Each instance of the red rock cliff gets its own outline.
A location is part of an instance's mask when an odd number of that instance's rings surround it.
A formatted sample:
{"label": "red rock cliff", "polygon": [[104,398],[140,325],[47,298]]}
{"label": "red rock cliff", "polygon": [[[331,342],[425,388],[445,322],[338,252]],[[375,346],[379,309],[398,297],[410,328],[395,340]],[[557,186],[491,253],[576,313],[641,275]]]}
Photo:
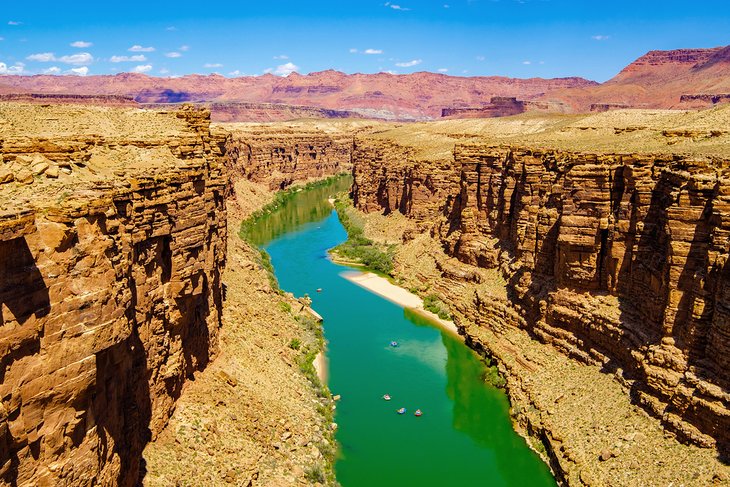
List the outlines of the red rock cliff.
{"label": "red rock cliff", "polygon": [[[142,448],[165,426],[186,379],[207,364],[216,353],[223,290],[220,276],[225,257],[226,239],[223,168],[216,144],[211,145],[208,112],[189,110],[173,113],[90,110],[80,119],[58,107],[45,108],[13,106],[2,112],[11,122],[2,135],[2,163],[19,174],[29,152],[46,167],[33,165],[36,176],[28,181],[0,184],[5,207],[0,219],[0,357],[0,482],[9,485],[134,485],[139,479]],[[35,116],[44,119],[45,134],[26,127]],[[49,169],[59,166],[66,171],[50,174]],[[120,126],[133,133],[120,134]]]}
{"label": "red rock cliff", "polygon": [[288,127],[240,126],[233,125],[228,128],[232,132],[226,146],[227,159],[233,177],[245,179],[259,183],[267,183],[272,190],[284,189],[294,183],[350,171],[353,136],[345,132],[329,133],[317,129],[303,130]]}
{"label": "red rock cliff", "polygon": [[358,140],[354,153],[354,200],[363,211],[401,212],[415,219],[440,239],[447,253],[472,266],[501,269],[506,282],[508,301],[501,303],[481,301],[477,295],[471,305],[459,311],[484,326],[518,326],[580,361],[603,365],[607,371],[617,371],[630,388],[632,397],[683,439],[727,453],[730,442],[730,273],[728,266],[730,227],[730,181],[727,160],[673,155],[597,154],[489,146],[480,143],[457,145],[452,161],[417,160],[412,149],[389,141]]}

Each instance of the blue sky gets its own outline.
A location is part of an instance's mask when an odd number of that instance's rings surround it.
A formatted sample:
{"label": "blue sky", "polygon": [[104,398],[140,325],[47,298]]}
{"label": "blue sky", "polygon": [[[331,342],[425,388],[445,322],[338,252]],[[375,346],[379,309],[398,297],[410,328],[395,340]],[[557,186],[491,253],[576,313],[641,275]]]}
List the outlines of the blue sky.
{"label": "blue sky", "polygon": [[301,73],[333,69],[351,73],[434,71],[460,76],[497,75],[516,77],[546,77],[581,76],[599,81],[609,79],[628,63],[649,50],[688,47],[711,47],[730,44],[730,10],[726,1],[645,1],[489,0],[301,1],[283,0],[212,2],[133,0],[115,2],[76,0],[64,4],[42,0],[29,2],[3,0],[0,19],[0,74],[35,73],[108,74],[136,71],[158,76],[218,73],[228,76],[290,73],[293,69]]}

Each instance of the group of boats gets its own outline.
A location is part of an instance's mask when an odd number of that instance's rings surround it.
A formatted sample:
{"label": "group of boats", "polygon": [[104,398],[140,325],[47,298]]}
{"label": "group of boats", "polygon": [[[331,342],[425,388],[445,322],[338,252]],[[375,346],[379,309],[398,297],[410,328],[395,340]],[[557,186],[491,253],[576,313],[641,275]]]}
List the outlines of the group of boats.
{"label": "group of boats", "polygon": [[[407,411],[405,407],[402,407],[396,410],[396,414],[402,415],[406,413]],[[419,417],[423,415],[423,412],[419,409],[417,409],[414,413],[415,417]],[[386,393],[382,396],[385,401],[389,401],[392,399],[390,395]],[[397,341],[391,341],[390,346],[394,348],[398,347],[399,345]]]}

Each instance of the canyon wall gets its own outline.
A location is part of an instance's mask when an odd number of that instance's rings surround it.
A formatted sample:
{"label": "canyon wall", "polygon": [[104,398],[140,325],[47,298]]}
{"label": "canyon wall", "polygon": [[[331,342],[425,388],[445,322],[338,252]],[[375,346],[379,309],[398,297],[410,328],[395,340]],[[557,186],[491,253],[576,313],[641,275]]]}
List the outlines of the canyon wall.
{"label": "canyon wall", "polygon": [[[0,217],[0,343],[2,359],[0,393],[0,483],[8,485],[135,485],[140,477],[142,448],[165,426],[186,379],[216,356],[223,296],[221,275],[226,253],[225,177],[221,148],[224,140],[212,140],[209,131],[209,112],[185,108],[175,113],[84,108],[80,116],[76,108],[0,105],[0,165],[7,176],[0,185],[3,211]],[[17,178],[26,171],[34,174],[29,178]]]}
{"label": "canyon wall", "polygon": [[305,130],[286,127],[271,128],[264,126],[239,126],[234,124],[226,127],[232,134],[226,145],[226,153],[232,178],[268,184],[270,189],[275,190],[283,189],[297,182],[325,177],[352,170],[351,157],[353,138],[352,133],[342,132],[328,133],[317,129]]}
{"label": "canyon wall", "polygon": [[649,154],[603,154],[511,147],[477,143],[457,144],[451,159],[420,158],[414,149],[392,141],[362,138],[355,143],[353,196],[356,206],[367,212],[400,212],[414,219],[442,243],[446,253],[471,266],[499,270],[506,283],[506,299],[475,297],[458,311],[474,322],[497,329],[506,326],[523,327],[534,337],[585,363],[597,364],[620,377],[634,401],[661,419],[663,426],[683,440],[727,453],[730,446],[730,274],[727,263],[730,241],[730,183],[727,159]]}

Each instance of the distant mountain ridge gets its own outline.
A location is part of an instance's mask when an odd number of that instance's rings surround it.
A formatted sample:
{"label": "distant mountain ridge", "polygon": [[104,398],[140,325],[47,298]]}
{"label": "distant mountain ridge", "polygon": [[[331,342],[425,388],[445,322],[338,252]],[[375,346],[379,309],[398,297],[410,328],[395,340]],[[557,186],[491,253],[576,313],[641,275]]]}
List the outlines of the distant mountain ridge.
{"label": "distant mountain ridge", "polygon": [[608,105],[618,107],[657,108],[704,108],[712,104],[712,99],[725,100],[721,95],[730,93],[730,46],[703,49],[684,49],[664,51],[650,51],[627,66],[613,78],[600,85],[577,89],[562,89],[542,96],[544,100],[570,105],[573,110],[582,112],[590,110],[593,105]]}
{"label": "distant mountain ridge", "polygon": [[[462,109],[488,109],[492,97],[509,97],[534,102],[524,105],[531,109],[556,112],[582,112],[627,107],[650,108],[698,108],[725,101],[730,90],[730,46],[703,49],[685,49],[649,52],[627,66],[612,79],[601,84],[578,77],[547,79],[540,78],[520,79],[495,76],[483,77],[459,77],[427,72],[404,75],[378,74],[347,74],[332,70],[281,77],[270,74],[253,77],[228,78],[218,75],[191,75],[175,78],[160,78],[131,73],[80,77],[43,75],[27,76],[0,75],[0,94],[31,94],[86,95],[98,100],[107,95],[130,97],[142,104],[179,103],[184,102],[213,103],[221,111],[226,104],[261,104],[261,109],[238,111],[243,118],[252,113],[262,114],[266,104],[277,105],[279,115],[271,115],[274,119],[297,113],[315,113],[321,109],[376,118],[411,120],[439,118],[444,110],[448,113],[470,112]],[[280,108],[288,105],[301,107],[293,111]],[[234,110],[227,110],[229,119]]]}
{"label": "distant mountain ridge", "polygon": [[440,117],[443,108],[478,106],[489,102],[493,96],[513,96],[522,99],[535,99],[550,91],[558,89],[593,86],[598,83],[580,78],[540,79],[515,79],[503,77],[457,77],[425,72],[406,75],[376,74],[346,74],[332,70],[301,75],[294,73],[285,78],[269,74],[256,77],[227,78],[219,75],[190,75],[177,78],[160,78],[131,73],[82,77],[41,75],[29,76],[0,76],[0,93],[41,93],[132,96],[139,103],[222,102],[284,104],[315,107],[333,110],[346,110],[380,118],[405,119],[423,119]]}

